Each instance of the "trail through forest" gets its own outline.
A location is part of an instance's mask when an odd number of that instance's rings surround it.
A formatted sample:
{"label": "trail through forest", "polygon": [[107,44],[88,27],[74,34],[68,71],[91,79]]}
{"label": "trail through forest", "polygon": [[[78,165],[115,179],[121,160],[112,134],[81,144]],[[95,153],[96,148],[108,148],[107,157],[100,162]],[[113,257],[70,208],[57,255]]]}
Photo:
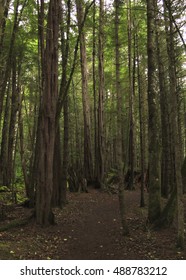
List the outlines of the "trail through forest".
{"label": "trail through forest", "polygon": [[[172,228],[155,231],[145,226],[146,222],[147,208],[139,208],[140,195],[140,191],[126,191],[127,216],[130,232],[129,236],[123,238],[121,227],[119,213],[118,198],[117,194],[111,194],[91,188],[88,193],[72,193],[68,194],[69,203],[63,210],[55,209],[56,225],[45,228],[38,226],[32,221],[26,225],[13,228],[6,231],[0,232],[0,259],[60,259],[71,260],[75,259],[79,260],[98,259],[162,259],[186,259],[186,251],[180,251],[175,247],[176,237],[176,229],[175,224]],[[30,215],[30,210],[22,207],[16,207],[15,211],[10,211],[6,220],[0,223],[0,229],[4,225],[10,223],[15,219],[23,218]]]}

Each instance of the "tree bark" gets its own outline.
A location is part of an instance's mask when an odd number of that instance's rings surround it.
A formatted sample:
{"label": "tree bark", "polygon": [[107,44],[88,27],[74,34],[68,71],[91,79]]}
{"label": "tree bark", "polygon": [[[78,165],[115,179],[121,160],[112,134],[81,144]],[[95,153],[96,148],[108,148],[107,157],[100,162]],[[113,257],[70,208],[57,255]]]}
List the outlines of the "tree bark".
{"label": "tree bark", "polygon": [[122,97],[121,90],[120,69],[120,51],[119,30],[119,14],[120,2],[119,0],[115,0],[115,44],[116,42],[115,49],[115,55],[116,69],[115,67],[116,75],[116,84],[117,106],[117,144],[116,149],[117,165],[119,181],[119,198],[120,212],[122,227],[123,235],[127,235],[129,232],[126,220],[126,216],[124,190],[123,161],[122,154],[123,156],[122,149]]}
{"label": "tree bark", "polygon": [[167,35],[167,43],[168,61],[169,67],[170,89],[171,115],[170,114],[171,119],[172,133],[172,143],[174,155],[174,168],[172,171],[175,175],[175,186],[177,197],[176,195],[177,203],[177,223],[178,225],[177,244],[182,250],[184,247],[184,216],[183,195],[183,191],[181,171],[181,156],[180,151],[181,151],[180,147],[181,143],[180,144],[179,125],[179,112],[178,108],[177,89],[176,65],[175,48],[175,44],[174,37],[175,31],[173,25],[171,9],[172,11],[172,4],[170,0],[166,1],[168,7],[169,23],[169,32]]}
{"label": "tree bark", "polygon": [[93,89],[94,107],[94,112],[93,110],[94,118],[94,176],[96,179],[97,175],[97,165],[98,155],[97,150],[98,144],[97,129],[97,99],[96,80],[96,5],[94,1],[93,10],[93,42],[92,49],[93,47],[92,54],[92,67],[93,85]]}
{"label": "tree bark", "polygon": [[56,130],[56,112],[58,92],[58,41],[59,19],[59,0],[51,0],[49,4],[47,23],[46,42],[46,46],[44,59],[43,88],[38,123],[38,128],[36,148],[36,167],[36,176],[35,180],[36,194],[36,222],[41,225],[48,225],[54,223],[54,216],[52,210],[52,202],[53,180],[53,169],[54,149]]}
{"label": "tree bark", "polygon": [[[161,129],[162,145],[161,168],[161,193],[164,197],[168,198],[168,196],[172,190],[172,186],[174,179],[174,177],[171,171],[171,163],[172,165],[171,156],[171,146],[170,133],[171,135],[170,126],[170,119],[169,121],[170,108],[168,100],[169,100],[168,91],[168,86],[166,80],[166,76],[162,52],[162,42],[161,44],[162,37],[160,31],[161,33],[161,28],[162,27],[157,24],[161,21],[157,20],[156,29],[156,39],[157,55],[158,67],[159,81],[160,97],[161,119],[161,123],[162,131]],[[158,16],[158,11],[156,6],[156,19]]]}
{"label": "tree bark", "polygon": [[90,111],[90,106],[89,102],[88,89],[87,61],[86,50],[85,37],[84,30],[80,30],[83,22],[84,15],[82,1],[80,0],[76,0],[77,13],[80,42],[80,50],[81,64],[82,86],[82,97],[83,105],[84,127],[84,176],[88,182],[93,180],[93,168],[92,153],[91,134]]}
{"label": "tree bark", "polygon": [[128,173],[130,174],[129,178],[128,187],[130,190],[134,189],[134,177],[135,157],[135,148],[134,137],[135,139],[134,130],[134,80],[134,73],[132,67],[132,25],[131,4],[131,0],[127,0],[127,14],[128,24],[127,28],[128,34],[128,66],[129,86],[129,142],[128,163]]}
{"label": "tree bark", "polygon": [[160,217],[161,211],[161,202],[160,204],[161,191],[160,163],[161,152],[160,149],[160,138],[159,134],[160,130],[159,109],[159,102],[157,84],[156,67],[157,63],[156,50],[156,45],[155,38],[156,40],[155,27],[155,6],[154,4],[156,0],[147,0],[147,34],[148,36],[147,41],[148,63],[148,95],[149,117],[149,198],[148,217],[150,224]]}
{"label": "tree bark", "polygon": [[62,185],[60,193],[60,207],[62,208],[66,205],[67,201],[67,196],[66,191],[67,193],[68,179],[68,175],[69,157],[69,115],[68,117],[69,111],[69,106],[68,97],[67,95],[64,105],[64,132],[63,151],[63,162],[62,167],[63,173],[62,171],[62,176],[61,181],[62,179]]}
{"label": "tree bark", "polygon": [[138,36],[137,38],[137,72],[138,86],[139,104],[139,116],[140,134],[140,158],[141,176],[141,190],[140,203],[140,207],[144,207],[145,205],[144,193],[145,187],[145,138],[144,119],[144,113],[143,115],[144,109],[144,102],[142,92],[142,82],[140,64],[138,40]]}
{"label": "tree bark", "polygon": [[100,0],[99,3],[99,21],[98,50],[98,67],[99,83],[98,88],[99,86],[98,101],[98,134],[97,132],[98,138],[98,143],[97,160],[96,164],[97,168],[97,180],[100,187],[102,188],[104,183],[104,174],[105,170],[104,161],[104,151],[105,147],[104,142],[104,100],[105,96],[104,83],[105,83],[104,78],[104,62],[103,43],[103,39],[104,35],[103,30],[104,8],[104,0]]}

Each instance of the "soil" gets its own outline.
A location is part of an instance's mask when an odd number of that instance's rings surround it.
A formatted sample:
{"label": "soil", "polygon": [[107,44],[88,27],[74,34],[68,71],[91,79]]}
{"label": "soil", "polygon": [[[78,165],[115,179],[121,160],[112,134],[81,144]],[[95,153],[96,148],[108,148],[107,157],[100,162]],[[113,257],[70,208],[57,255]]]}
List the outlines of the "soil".
{"label": "soil", "polygon": [[[147,211],[147,206],[143,208],[139,208],[140,194],[139,190],[125,192],[127,215],[127,220],[130,232],[129,236],[123,236],[119,213],[118,194],[112,194],[91,188],[88,193],[69,193],[68,198],[69,202],[63,210],[58,209],[54,209],[56,220],[56,225],[45,228],[38,226],[32,219],[28,224],[11,228],[0,233],[0,259],[53,259],[57,260],[61,259],[66,260],[112,260],[116,259],[121,260],[129,259],[138,260],[171,259],[186,259],[186,251],[180,251],[176,246],[176,224],[169,228],[155,231],[146,225]],[[5,221],[0,222],[0,228],[5,225],[9,225],[15,220],[24,218],[30,215],[30,210],[22,207],[16,206],[8,215]],[[186,198],[184,198],[185,205],[186,207]],[[148,195],[146,194],[146,202]]]}

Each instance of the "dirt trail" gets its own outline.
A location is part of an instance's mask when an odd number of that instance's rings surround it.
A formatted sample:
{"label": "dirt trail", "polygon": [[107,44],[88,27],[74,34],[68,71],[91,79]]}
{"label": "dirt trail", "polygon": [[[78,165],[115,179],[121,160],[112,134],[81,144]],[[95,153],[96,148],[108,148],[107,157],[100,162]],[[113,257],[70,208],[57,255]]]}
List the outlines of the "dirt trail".
{"label": "dirt trail", "polygon": [[[140,191],[127,192],[125,193],[127,213],[127,219],[130,231],[129,237],[123,237],[121,233],[121,227],[119,213],[118,199],[117,195],[110,194],[92,189],[87,193],[83,193],[79,194],[75,193],[68,194],[69,203],[63,210],[55,209],[56,225],[46,228],[42,228],[35,224],[34,221],[25,226],[8,230],[10,231],[0,233],[0,259],[66,259],[70,260],[74,259],[78,260],[105,259],[186,259],[186,252],[181,252],[175,248],[176,234],[176,229],[174,228],[155,231],[145,227],[147,208],[143,209],[139,207],[140,195]],[[17,208],[9,219],[19,218],[26,215],[28,210],[21,208]],[[8,223],[8,220],[2,223]]]}
{"label": "dirt trail", "polygon": [[82,211],[83,215],[76,226],[73,233],[73,237],[77,241],[69,244],[69,251],[66,257],[69,259],[96,259],[94,258],[104,259],[114,257],[115,244],[118,240],[115,235],[120,235],[120,228],[118,228],[119,218],[119,212],[117,200],[117,196],[109,197],[111,196],[106,197],[107,199],[102,200],[101,198],[102,194],[98,193],[97,195],[101,197],[97,199],[90,198],[95,196],[95,194],[88,194],[86,200],[89,199],[88,208],[86,205],[82,205],[81,201],[77,202],[82,206]]}

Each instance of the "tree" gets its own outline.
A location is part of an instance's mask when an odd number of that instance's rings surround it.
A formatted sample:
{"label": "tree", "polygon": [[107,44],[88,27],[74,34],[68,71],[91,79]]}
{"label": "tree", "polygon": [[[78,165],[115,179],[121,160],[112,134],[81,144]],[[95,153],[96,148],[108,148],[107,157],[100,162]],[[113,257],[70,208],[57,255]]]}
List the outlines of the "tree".
{"label": "tree", "polygon": [[103,187],[104,175],[105,170],[104,167],[104,148],[105,150],[104,144],[105,140],[104,139],[104,101],[105,95],[104,84],[105,86],[104,77],[104,62],[103,41],[104,36],[103,29],[104,9],[104,1],[100,0],[99,5],[99,21],[98,50],[98,65],[99,85],[98,108],[98,133],[97,131],[98,139],[98,145],[97,160],[96,164],[97,168],[97,176],[98,184],[102,187]]}
{"label": "tree", "polygon": [[161,28],[160,24],[161,20],[158,16],[158,6],[156,9],[156,16],[157,20],[155,21],[159,24],[156,24],[156,36],[157,58],[158,64],[159,84],[160,96],[161,118],[161,125],[162,129],[161,131],[162,145],[161,168],[161,192],[164,197],[168,197],[172,189],[173,176],[171,170],[171,166],[172,162],[171,157],[171,148],[170,133],[171,135],[170,126],[170,122],[169,115],[170,109],[169,102],[168,87],[166,78],[165,61],[163,54],[163,52],[165,53],[167,52],[163,49],[163,45],[165,45],[164,39],[161,33]]}
{"label": "tree", "polygon": [[156,68],[157,64],[156,53],[156,48],[155,17],[155,0],[147,0],[147,42],[148,64],[148,97],[149,119],[149,173],[149,201],[148,216],[149,222],[153,222],[160,217],[161,211],[161,205],[160,201],[161,193],[160,167],[160,158],[161,154],[160,147],[160,137],[159,133],[160,129],[159,108],[159,100],[157,84],[157,79]]}
{"label": "tree", "polygon": [[144,95],[142,91],[142,81],[140,65],[139,49],[138,42],[138,35],[137,37],[137,73],[138,85],[139,103],[139,115],[140,133],[140,157],[141,175],[141,190],[140,207],[144,207],[145,205],[144,191],[145,189],[145,137],[144,118],[144,107],[145,109],[144,102]]}
{"label": "tree", "polygon": [[184,213],[182,195],[183,197],[183,191],[181,171],[182,164],[181,161],[180,137],[179,132],[179,114],[178,105],[177,90],[176,67],[175,47],[174,28],[172,18],[172,5],[169,0],[164,3],[168,10],[169,20],[169,31],[167,35],[167,43],[168,63],[169,67],[170,89],[170,96],[171,116],[170,114],[171,119],[172,141],[173,153],[174,163],[174,167],[172,171],[175,175],[175,183],[174,181],[176,191],[177,205],[177,212],[178,230],[177,243],[178,247],[183,249],[184,245]]}
{"label": "tree", "polygon": [[[144,206],[144,193],[145,183],[148,183],[149,196],[148,219],[154,226],[171,225],[176,217],[178,222],[178,246],[183,247],[183,228],[182,178],[184,183],[184,163],[181,176],[181,168],[185,155],[186,136],[185,129],[184,54],[185,46],[182,33],[183,13],[183,0],[179,2],[148,0],[146,8],[145,1],[129,0],[124,3],[120,0],[116,0],[112,3],[103,0],[91,2],[64,0],[36,1],[9,0],[0,2],[0,104],[0,184],[9,186],[11,190],[24,190],[30,202],[30,206],[35,207],[36,221],[42,225],[54,224],[53,207],[63,208],[67,201],[67,187],[74,191],[86,191],[86,180],[109,191],[111,182],[118,179],[119,200],[122,225],[124,234],[128,233],[125,209],[124,175],[127,167],[129,174],[128,187],[137,189],[141,179],[141,206]],[[161,212],[161,195],[164,195],[165,206]],[[71,187],[71,179],[75,181],[75,188]]]}
{"label": "tree", "polygon": [[[59,19],[59,0],[51,0],[49,4],[47,21],[46,42],[46,47],[42,63],[44,64],[42,78],[43,90],[41,98],[40,109],[39,113],[37,134],[36,153],[35,169],[37,172],[35,175],[36,201],[36,220],[38,224],[43,225],[54,224],[54,216],[52,210],[53,173],[53,166],[54,150],[56,127],[56,114],[58,91],[58,41]],[[42,0],[41,3],[44,4]]]}
{"label": "tree", "polygon": [[[17,82],[17,72],[19,72],[17,69],[17,60],[18,60],[15,46],[18,29],[26,3],[25,0],[19,12],[20,1],[16,1],[14,7],[13,26],[10,38],[9,37],[10,42],[8,48],[8,52],[4,55],[0,48],[0,60],[3,54],[6,58],[5,62],[1,61],[3,66],[1,70],[0,93],[0,125],[3,109],[5,95],[7,99],[6,104],[6,109],[11,111],[9,121],[9,113],[7,110],[4,114],[4,119],[2,133],[1,152],[0,156],[1,160],[0,167],[0,180],[2,184],[10,186],[13,175],[13,156],[15,145],[14,146],[15,135],[16,119],[18,110],[20,89],[16,86]],[[7,17],[8,9],[10,3],[8,0],[4,9],[5,17]],[[3,45],[4,32],[1,37],[1,47]],[[2,24],[2,30],[5,31],[5,26],[6,20]],[[8,103],[11,98],[11,108]],[[12,87],[11,96],[10,95],[10,87]]]}
{"label": "tree", "polygon": [[[55,140],[54,163],[53,170],[54,174],[53,183],[54,183],[53,188],[53,206],[58,206],[62,208],[66,205],[67,201],[66,193],[67,189],[68,165],[68,161],[69,157],[68,146],[69,141],[68,136],[68,128],[69,124],[68,119],[69,119],[68,114],[68,102],[69,96],[68,98],[67,77],[67,68],[69,56],[69,32],[71,20],[71,1],[69,0],[66,4],[66,11],[65,8],[65,3],[62,2],[60,8],[60,25],[61,41],[62,67],[62,71],[61,80],[58,99],[57,105],[56,118],[56,133]],[[62,154],[61,131],[60,127],[61,121],[60,123],[61,111],[63,107],[64,118],[63,155]]]}
{"label": "tree", "polygon": [[82,2],[80,0],[76,0],[77,14],[79,32],[80,40],[80,50],[81,64],[82,86],[82,98],[83,104],[84,126],[84,176],[88,182],[93,180],[93,169],[92,152],[91,133],[90,112],[90,108],[88,92],[88,78],[87,69],[88,71],[87,64],[86,49],[85,40],[85,36],[84,31],[81,27],[83,22],[84,17],[83,10]]}
{"label": "tree", "polygon": [[[135,58],[134,56],[132,60],[132,47],[133,39],[132,28],[133,22],[132,24],[131,4],[131,0],[127,1],[127,20],[128,24],[127,28],[128,34],[128,66],[129,86],[129,145],[128,166],[129,182],[128,187],[131,191],[134,187],[134,178],[135,158],[135,132],[134,113],[134,102],[135,82],[135,70],[133,67],[133,60],[134,62],[134,68],[135,66]],[[134,52],[135,50],[135,45],[134,47]]]}
{"label": "tree", "polygon": [[123,161],[122,154],[123,156],[122,149],[122,99],[120,75],[120,52],[119,31],[119,15],[120,1],[116,0],[115,1],[115,45],[115,61],[116,69],[115,67],[116,75],[116,84],[117,106],[117,149],[116,153],[117,159],[117,165],[119,181],[119,199],[120,211],[121,219],[123,230],[123,235],[127,235],[129,232],[126,220],[125,206],[124,195],[124,190]]}

